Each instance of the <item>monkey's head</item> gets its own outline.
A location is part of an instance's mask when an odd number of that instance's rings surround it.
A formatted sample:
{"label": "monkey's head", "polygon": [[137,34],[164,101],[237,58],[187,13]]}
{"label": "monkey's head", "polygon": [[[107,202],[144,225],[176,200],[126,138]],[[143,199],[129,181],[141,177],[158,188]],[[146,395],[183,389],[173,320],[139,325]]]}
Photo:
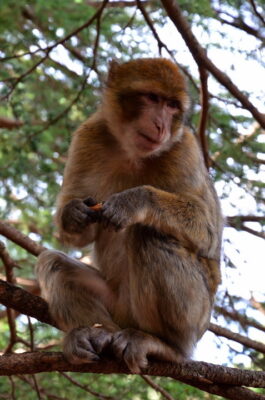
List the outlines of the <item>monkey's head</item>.
{"label": "monkey's head", "polygon": [[102,105],[104,114],[111,132],[116,138],[125,152],[132,158],[143,158],[157,155],[171,147],[173,143],[180,139],[183,129],[183,118],[189,104],[185,81],[182,74],[177,66],[169,60],[160,58],[155,59],[148,58],[129,61],[123,64],[112,62],[110,68]]}

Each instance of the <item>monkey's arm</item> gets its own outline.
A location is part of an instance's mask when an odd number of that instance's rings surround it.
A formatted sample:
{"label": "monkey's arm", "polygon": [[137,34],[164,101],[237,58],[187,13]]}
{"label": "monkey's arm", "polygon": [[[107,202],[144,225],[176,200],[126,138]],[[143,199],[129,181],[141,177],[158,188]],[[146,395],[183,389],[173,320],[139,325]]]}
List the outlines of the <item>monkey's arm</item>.
{"label": "monkey's arm", "polygon": [[182,245],[203,255],[214,258],[219,241],[219,227],[220,221],[217,221],[218,210],[218,206],[213,198],[209,195],[211,202],[203,200],[199,195],[193,194],[185,194],[171,193],[149,186],[140,186],[113,195],[103,204],[103,217],[118,230],[134,224],[139,223],[152,226],[158,231],[175,237]]}
{"label": "monkey's arm", "polygon": [[87,120],[75,133],[70,148],[64,174],[63,184],[57,200],[57,205],[56,222],[58,227],[61,240],[73,246],[82,247],[94,241],[97,230],[97,225],[99,214],[94,211],[89,209],[89,206],[96,204],[98,199],[94,199],[95,185],[95,171],[91,166],[95,164],[94,160],[96,151],[94,141],[90,138],[93,133],[93,121]]}

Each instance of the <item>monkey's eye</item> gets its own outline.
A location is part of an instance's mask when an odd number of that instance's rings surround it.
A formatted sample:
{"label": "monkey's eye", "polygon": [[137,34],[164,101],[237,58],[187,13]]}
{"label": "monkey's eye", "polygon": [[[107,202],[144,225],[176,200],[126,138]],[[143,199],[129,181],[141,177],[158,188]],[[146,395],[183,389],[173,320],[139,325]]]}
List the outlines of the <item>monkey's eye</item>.
{"label": "monkey's eye", "polygon": [[180,105],[178,101],[173,99],[172,100],[168,100],[167,102],[167,106],[171,108],[178,109],[180,108]]}
{"label": "monkey's eye", "polygon": [[147,95],[146,95],[148,99],[152,102],[157,103],[159,102],[159,96],[154,93],[147,93]]}

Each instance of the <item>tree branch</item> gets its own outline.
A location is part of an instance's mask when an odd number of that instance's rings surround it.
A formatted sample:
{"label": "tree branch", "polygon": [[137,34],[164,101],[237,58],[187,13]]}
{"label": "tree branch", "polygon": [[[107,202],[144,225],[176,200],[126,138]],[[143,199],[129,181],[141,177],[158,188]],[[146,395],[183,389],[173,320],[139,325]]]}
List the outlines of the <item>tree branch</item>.
{"label": "tree branch", "polygon": [[[224,395],[229,399],[237,400],[265,399],[265,397],[255,393],[247,389],[241,388],[242,385],[250,387],[261,388],[265,388],[265,372],[245,370],[220,366],[208,363],[191,361],[180,363],[158,362],[150,362],[148,367],[144,371],[145,375],[170,377],[172,378],[215,394]],[[0,375],[5,376],[10,376],[14,374],[33,374],[43,372],[60,371],[83,372],[107,374],[113,373],[126,374],[131,373],[123,362],[105,359],[91,364],[74,365],[67,362],[61,352],[29,352],[20,354],[11,354],[0,357]]]}
{"label": "tree branch", "polygon": [[232,310],[230,311],[223,307],[221,307],[216,305],[214,308],[216,312],[222,315],[227,318],[231,319],[233,321],[238,321],[243,328],[252,327],[253,327],[264,332],[265,332],[265,326],[260,323],[252,318],[249,317],[236,310]]}
{"label": "tree branch", "polygon": [[55,327],[57,327],[56,323],[52,319],[49,313],[49,308],[47,303],[45,300],[38,296],[31,294],[23,289],[9,283],[5,281],[0,279],[0,303],[9,308],[15,309],[17,311],[25,315],[35,318],[41,322],[49,324]]}
{"label": "tree branch", "polygon": [[234,97],[238,99],[245,109],[247,109],[259,123],[265,129],[265,115],[259,112],[249,100],[247,96],[243,94],[231,80],[227,75],[217,68],[213,62],[208,58],[200,44],[194,35],[187,21],[182,14],[181,10],[176,0],[161,0],[161,4],[162,3],[169,17],[175,25],[178,30],[182,36],[185,42],[193,56],[198,66],[202,66],[210,72],[217,80],[219,82],[229,90]]}
{"label": "tree branch", "polygon": [[262,239],[265,239],[265,232],[260,232],[250,228],[244,225],[241,226],[241,230],[242,230],[251,234]]}
{"label": "tree branch", "polygon": [[142,379],[151,387],[156,391],[160,393],[162,396],[163,397],[168,400],[175,400],[168,392],[159,385],[154,382],[151,378],[146,375],[141,375]]}
{"label": "tree branch", "polygon": [[[109,1],[106,7],[109,8],[118,8],[131,7],[135,7],[137,4],[137,0],[133,0],[129,1],[128,0],[124,1],[120,0],[122,1]],[[87,1],[87,5],[88,5],[92,7],[97,8],[103,3],[100,1]],[[146,5],[152,3],[152,1],[148,0],[142,0],[142,3]]]}
{"label": "tree branch", "polygon": [[250,4],[251,4],[254,11],[254,12],[258,18],[259,18],[263,25],[265,25],[265,19],[257,9],[256,5],[254,0],[249,0]]}
{"label": "tree branch", "polygon": [[237,342],[243,345],[244,346],[249,347],[262,353],[265,354],[265,344],[262,343],[248,338],[238,333],[233,332],[227,329],[212,323],[211,323],[209,327],[209,330],[219,336],[222,336],[226,338]]}
{"label": "tree branch", "polygon": [[232,26],[238,29],[242,32],[243,31],[246,33],[255,37],[263,42],[265,41],[265,37],[263,36],[262,35],[259,29],[256,29],[247,24],[241,17],[235,17],[229,14],[228,16],[231,18],[231,21],[225,20],[227,19],[222,18],[220,14],[227,14],[229,13],[224,13],[224,11],[220,9],[213,9],[213,10],[216,14],[216,19],[222,23],[222,24],[226,24],[230,26]]}
{"label": "tree branch", "polygon": [[2,235],[26,250],[30,253],[36,256],[38,256],[42,251],[46,249],[44,246],[38,244],[28,237],[20,232],[16,229],[10,225],[1,220],[0,221],[0,235]]}
{"label": "tree branch", "polygon": [[21,126],[25,123],[23,122],[18,120],[14,120],[3,117],[0,117],[0,128],[5,128],[10,130]]}
{"label": "tree branch", "polygon": [[229,225],[233,226],[237,226],[243,222],[255,222],[264,223],[265,225],[265,217],[263,216],[248,215],[244,216],[243,215],[240,215],[236,216],[230,216],[226,217],[226,220]]}

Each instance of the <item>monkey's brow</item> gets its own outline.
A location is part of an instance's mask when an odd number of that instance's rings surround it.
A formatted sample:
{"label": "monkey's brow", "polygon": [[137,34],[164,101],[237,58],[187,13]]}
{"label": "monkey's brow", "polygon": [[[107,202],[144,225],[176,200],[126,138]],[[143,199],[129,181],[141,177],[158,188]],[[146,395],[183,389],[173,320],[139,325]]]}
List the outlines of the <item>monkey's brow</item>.
{"label": "monkey's brow", "polygon": [[142,90],[140,91],[136,91],[133,93],[140,95],[144,95],[153,94],[157,96],[163,100],[164,101],[172,101],[176,102],[180,107],[181,103],[177,96],[168,96],[164,93],[159,92],[161,91],[153,90]]}

